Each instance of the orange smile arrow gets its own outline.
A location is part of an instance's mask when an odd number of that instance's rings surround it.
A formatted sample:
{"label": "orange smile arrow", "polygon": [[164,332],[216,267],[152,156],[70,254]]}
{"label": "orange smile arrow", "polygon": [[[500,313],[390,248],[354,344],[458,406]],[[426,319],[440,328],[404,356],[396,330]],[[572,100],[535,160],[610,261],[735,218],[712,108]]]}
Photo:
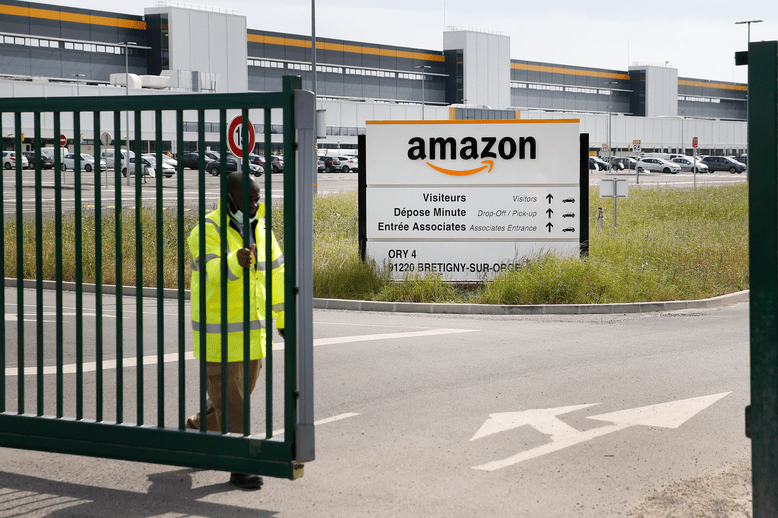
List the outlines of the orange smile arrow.
{"label": "orange smile arrow", "polygon": [[426,163],[435,170],[444,174],[455,176],[463,176],[475,174],[488,168],[487,172],[491,172],[494,164],[493,160],[485,160],[480,163],[487,165],[478,168],[462,171],[452,170],[439,167],[427,162]]}

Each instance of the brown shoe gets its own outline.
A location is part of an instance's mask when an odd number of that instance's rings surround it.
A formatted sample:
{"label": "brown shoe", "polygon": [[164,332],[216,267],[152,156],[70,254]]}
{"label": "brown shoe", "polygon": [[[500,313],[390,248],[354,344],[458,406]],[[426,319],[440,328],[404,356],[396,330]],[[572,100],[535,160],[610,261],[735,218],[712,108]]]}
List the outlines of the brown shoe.
{"label": "brown shoe", "polygon": [[259,490],[263,484],[263,480],[261,476],[252,474],[232,473],[229,481],[242,489],[251,490]]}

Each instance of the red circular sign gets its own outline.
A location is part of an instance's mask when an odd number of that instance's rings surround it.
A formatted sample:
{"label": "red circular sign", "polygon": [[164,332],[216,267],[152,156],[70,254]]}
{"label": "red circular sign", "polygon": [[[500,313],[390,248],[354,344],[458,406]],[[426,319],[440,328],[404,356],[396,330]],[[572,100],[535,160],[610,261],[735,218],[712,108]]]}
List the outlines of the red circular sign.
{"label": "red circular sign", "polygon": [[[227,142],[229,150],[237,157],[242,157],[244,147],[242,144],[243,129],[242,128],[242,116],[238,115],[232,119],[229,125],[227,135],[228,142]],[[246,147],[249,151],[253,149],[255,142],[255,132],[253,126],[249,120],[248,122],[248,127],[249,141]]]}
{"label": "red circular sign", "polygon": [[60,145],[62,146],[66,146],[67,144],[67,137],[63,134],[61,134],[60,137]]}

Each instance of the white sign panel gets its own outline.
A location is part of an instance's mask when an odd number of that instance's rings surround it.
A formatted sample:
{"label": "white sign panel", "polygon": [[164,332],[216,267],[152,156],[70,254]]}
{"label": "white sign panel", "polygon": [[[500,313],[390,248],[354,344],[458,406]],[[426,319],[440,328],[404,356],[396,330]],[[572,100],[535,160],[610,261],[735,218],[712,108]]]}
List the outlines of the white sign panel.
{"label": "white sign panel", "polygon": [[569,256],[577,254],[580,237],[580,202],[579,129],[577,120],[532,121],[367,122],[367,189],[366,198],[367,254],[390,268],[395,279],[407,274],[433,272],[451,280],[478,280],[520,265],[525,259],[547,253]]}
{"label": "white sign panel", "polygon": [[618,179],[600,179],[600,198],[611,198],[615,197],[620,198],[628,198],[628,179],[624,178]]}

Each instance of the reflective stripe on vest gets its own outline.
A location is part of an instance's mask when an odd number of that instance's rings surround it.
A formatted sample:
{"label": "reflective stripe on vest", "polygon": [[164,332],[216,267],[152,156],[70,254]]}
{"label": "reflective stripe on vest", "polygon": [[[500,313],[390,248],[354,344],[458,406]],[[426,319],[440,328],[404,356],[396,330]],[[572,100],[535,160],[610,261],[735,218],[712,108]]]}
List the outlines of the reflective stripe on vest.
{"label": "reflective stripe on vest", "polygon": [[[205,332],[208,334],[220,334],[222,331],[222,325],[218,323],[209,323],[205,325]],[[244,331],[244,322],[238,322],[236,323],[227,323],[227,333],[236,333]],[[264,329],[266,328],[266,320],[253,320],[249,322],[249,330],[252,331]],[[192,327],[194,332],[201,332],[202,330],[200,322],[192,320]]]}

